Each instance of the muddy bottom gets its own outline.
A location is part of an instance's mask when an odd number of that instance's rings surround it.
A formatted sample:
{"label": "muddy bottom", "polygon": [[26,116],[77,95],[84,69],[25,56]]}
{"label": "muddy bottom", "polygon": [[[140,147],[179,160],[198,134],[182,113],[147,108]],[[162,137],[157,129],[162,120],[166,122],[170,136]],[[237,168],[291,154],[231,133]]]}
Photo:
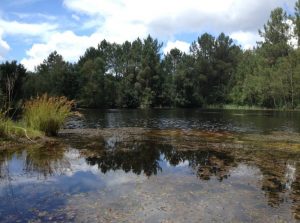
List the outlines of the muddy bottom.
{"label": "muddy bottom", "polygon": [[65,146],[36,147],[32,146],[4,149],[0,151],[0,222],[171,222],[296,222],[300,220],[300,165],[299,138],[298,134],[288,134],[277,132],[262,136],[255,134],[238,134],[224,131],[212,132],[200,130],[181,130],[177,129],[159,130],[143,128],[115,128],[107,129],[63,130],[59,139]]}

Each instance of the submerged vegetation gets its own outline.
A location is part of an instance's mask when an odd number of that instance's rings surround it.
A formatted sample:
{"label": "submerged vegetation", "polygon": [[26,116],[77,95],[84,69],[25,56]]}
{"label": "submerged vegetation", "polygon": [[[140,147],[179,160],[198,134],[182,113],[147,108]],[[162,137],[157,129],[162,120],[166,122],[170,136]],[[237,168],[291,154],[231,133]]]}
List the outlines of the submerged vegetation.
{"label": "submerged vegetation", "polygon": [[[299,188],[300,166],[298,161],[300,154],[290,150],[279,150],[275,148],[271,151],[263,146],[252,147],[246,145],[242,148],[223,145],[223,139],[231,139],[234,135],[226,133],[216,133],[199,130],[186,131],[182,130],[163,130],[132,128],[87,130],[87,133],[98,136],[87,141],[94,144],[102,144],[102,147],[91,147],[82,142],[78,146],[78,136],[75,129],[75,136],[69,142],[71,146],[63,147],[41,147],[32,146],[26,149],[10,150],[0,150],[0,179],[2,183],[2,193],[4,201],[15,198],[5,184],[11,182],[15,193],[22,198],[14,202],[2,202],[1,210],[4,214],[0,217],[8,222],[26,217],[29,222],[37,219],[41,221],[57,220],[67,222],[81,222],[85,219],[98,222],[101,216],[101,222],[124,220],[130,222],[134,222],[132,215],[143,223],[145,216],[138,210],[148,211],[152,223],[156,221],[155,211],[161,215],[168,214],[168,220],[181,218],[183,223],[186,219],[196,219],[190,222],[198,222],[202,209],[211,210],[205,218],[209,222],[213,221],[222,222],[249,222],[255,221],[274,222],[274,216],[283,221],[293,222],[299,220],[300,194]],[[71,220],[66,216],[59,218],[52,217],[70,212],[75,214],[69,216],[76,218]],[[91,213],[82,217],[81,211],[84,205]],[[120,137],[115,142],[113,149],[111,149],[112,137]],[[278,137],[272,133],[267,138]],[[299,145],[299,133],[295,137]],[[69,202],[60,202],[65,198]],[[218,204],[225,208],[216,208]],[[69,204],[74,198],[76,202]],[[24,177],[29,180],[24,183]],[[15,211],[16,204],[19,211]],[[287,139],[282,138],[278,141]]]}
{"label": "submerged vegetation", "polygon": [[149,36],[143,40],[139,38],[131,42],[127,41],[122,44],[112,43],[105,40],[99,40],[99,46],[88,48],[75,64],[67,62],[56,52],[51,53],[45,61],[37,66],[34,72],[27,72],[22,65],[15,62],[7,62],[0,65],[0,103],[9,103],[18,108],[21,100],[46,93],[51,96],[64,96],[71,100],[76,100],[81,107],[100,108],[110,108],[187,107],[220,106],[249,108],[295,109],[300,107],[300,47],[300,0],[295,4],[295,10],[290,16],[281,8],[277,8],[272,11],[269,19],[259,33],[262,39],[253,49],[245,50],[224,33],[217,36],[205,33],[200,36],[191,44],[189,52],[183,52],[175,48],[165,55],[161,54],[163,44]]}

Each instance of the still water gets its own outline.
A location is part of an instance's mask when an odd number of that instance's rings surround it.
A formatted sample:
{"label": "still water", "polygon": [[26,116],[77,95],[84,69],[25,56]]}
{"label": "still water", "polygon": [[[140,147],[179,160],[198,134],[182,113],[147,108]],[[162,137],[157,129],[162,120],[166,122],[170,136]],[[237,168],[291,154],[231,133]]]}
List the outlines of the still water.
{"label": "still water", "polygon": [[159,109],[155,110],[82,110],[81,112],[85,115],[85,119],[74,119],[68,123],[67,128],[107,128],[130,127],[138,127],[160,129],[200,129],[214,131],[220,131],[251,132],[268,133],[275,131],[300,132],[300,112],[263,111],[216,110],[188,109]]}
{"label": "still water", "polygon": [[176,110],[83,110],[84,117],[70,119],[59,137],[61,144],[52,144],[46,147],[35,145],[25,148],[0,150],[0,222],[170,222],[296,222],[300,220],[300,113],[294,112],[193,110]]}

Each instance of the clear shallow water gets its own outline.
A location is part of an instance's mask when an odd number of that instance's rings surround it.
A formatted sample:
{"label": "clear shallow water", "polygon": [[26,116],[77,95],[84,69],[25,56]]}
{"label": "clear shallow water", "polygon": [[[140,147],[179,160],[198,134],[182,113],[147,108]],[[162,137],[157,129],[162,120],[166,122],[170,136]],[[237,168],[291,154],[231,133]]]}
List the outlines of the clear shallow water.
{"label": "clear shallow water", "polygon": [[[240,115],[216,113],[205,113],[181,110],[169,113],[165,110],[159,111],[164,114],[162,119],[168,119],[167,125],[157,126],[161,121],[158,114],[149,113],[150,124],[142,125],[146,119],[145,114],[141,115],[140,111],[132,110],[133,115],[131,119],[129,111],[110,111],[106,114],[93,114],[100,111],[86,111],[84,120],[72,121],[68,124],[89,127],[117,127],[118,122],[124,131],[132,132],[133,123],[140,127],[146,127],[147,132],[136,130],[137,137],[127,137],[115,130],[111,130],[114,137],[89,137],[65,134],[60,137],[65,142],[65,146],[51,146],[47,148],[27,148],[11,149],[0,151],[0,222],[53,222],[208,222],[297,222],[300,218],[300,152],[282,149],[271,150],[262,146],[241,148],[224,146],[225,140],[211,141],[203,130],[226,130],[225,126],[230,126],[232,132],[250,132],[267,134],[277,130],[282,131],[297,132],[297,123],[293,123],[298,114],[283,113],[268,115],[254,113]],[[214,128],[203,127],[201,119],[206,120],[211,123],[215,120]],[[182,128],[176,128],[174,123],[199,123],[196,127],[186,124],[182,124]],[[106,121],[98,117],[110,117],[117,116]],[[251,125],[259,120],[266,123]],[[274,124],[271,120],[277,120]],[[184,137],[191,134],[189,138]]]}

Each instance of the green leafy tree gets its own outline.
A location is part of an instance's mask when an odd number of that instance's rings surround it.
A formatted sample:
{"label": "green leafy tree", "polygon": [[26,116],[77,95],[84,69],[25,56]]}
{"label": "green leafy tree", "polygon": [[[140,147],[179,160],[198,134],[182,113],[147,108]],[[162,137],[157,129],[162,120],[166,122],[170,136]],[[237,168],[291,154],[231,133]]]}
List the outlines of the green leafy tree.
{"label": "green leafy tree", "polygon": [[300,0],[297,0],[295,4],[295,9],[294,7],[295,11],[294,22],[295,27],[294,28],[295,37],[297,38],[298,48],[300,45]]}
{"label": "green leafy tree", "polygon": [[264,38],[263,42],[260,42],[261,49],[260,50],[266,59],[269,65],[274,65],[278,58],[287,56],[290,52],[291,48],[288,43],[291,37],[290,30],[287,20],[288,20],[286,12],[284,12],[282,8],[275,8],[271,13],[270,18],[265,26],[264,24],[264,29],[259,31],[260,36]]}
{"label": "green leafy tree", "polygon": [[160,50],[163,44],[159,44],[157,39],[153,39],[150,35],[144,40],[143,45],[141,63],[141,68],[137,75],[137,85],[140,89],[141,96],[140,100],[141,102],[140,107],[146,107],[157,106],[161,104],[162,84],[161,66],[160,61]]}
{"label": "green leafy tree", "polygon": [[80,71],[83,78],[82,87],[80,95],[80,104],[85,107],[103,107],[105,106],[104,93],[104,82],[105,64],[102,58],[98,57],[93,60],[87,60],[83,65]]}
{"label": "green leafy tree", "polygon": [[7,62],[0,64],[0,102],[1,102],[0,106],[6,110],[9,110],[15,108],[20,100],[22,99],[24,90],[23,88],[27,73],[26,74],[26,70],[22,64],[17,64],[16,60],[11,62]]}
{"label": "green leafy tree", "polygon": [[184,55],[179,49],[175,48],[171,49],[169,53],[166,54],[162,62],[163,81],[162,92],[162,102],[161,102],[163,106],[171,106],[175,105],[174,95],[175,96],[176,95],[175,82],[175,78],[177,75],[182,62],[183,55]]}

